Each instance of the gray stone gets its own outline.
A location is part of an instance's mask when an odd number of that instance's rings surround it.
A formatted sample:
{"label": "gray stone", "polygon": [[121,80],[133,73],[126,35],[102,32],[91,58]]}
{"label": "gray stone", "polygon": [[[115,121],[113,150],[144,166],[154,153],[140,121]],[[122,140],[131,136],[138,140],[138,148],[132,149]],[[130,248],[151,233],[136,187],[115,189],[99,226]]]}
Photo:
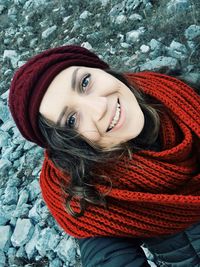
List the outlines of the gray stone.
{"label": "gray stone", "polygon": [[8,99],[9,90],[8,90],[1,95],[1,99],[6,100]]}
{"label": "gray stone", "polygon": [[142,1],[140,0],[127,0],[126,4],[126,8],[130,10],[134,10],[140,5]]}
{"label": "gray stone", "polygon": [[27,257],[26,252],[24,246],[23,246],[19,247],[19,248],[16,253],[16,257],[18,258],[22,258],[26,259]]}
{"label": "gray stone", "polygon": [[117,36],[118,39],[119,37],[120,42],[124,42],[124,35],[120,33],[118,33]]}
{"label": "gray stone", "polygon": [[34,231],[34,232],[30,240],[26,243],[25,248],[26,253],[28,258],[29,259],[33,258],[37,253],[36,244],[38,240],[39,236],[39,235],[41,231],[40,227],[37,225],[36,224]]}
{"label": "gray stone", "polygon": [[29,214],[28,217],[33,221],[34,221],[35,224],[39,222],[41,219],[41,217],[39,211],[39,206],[40,206],[42,201],[41,199],[38,199],[33,203],[33,207],[29,210]]}
{"label": "gray stone", "polygon": [[29,192],[25,189],[23,189],[23,190],[19,192],[19,198],[17,204],[17,208],[21,206],[26,203],[27,203],[29,195]]}
{"label": "gray stone", "polygon": [[34,48],[37,42],[38,42],[38,38],[33,38],[30,42],[30,47],[33,48]]}
{"label": "gray stone", "polygon": [[26,204],[22,204],[19,208],[19,206],[17,207],[13,214],[14,217],[27,217],[30,209],[31,207],[31,205],[24,203]]}
{"label": "gray stone", "polygon": [[2,159],[4,158],[0,159],[0,171],[2,172],[0,172],[2,176],[3,177],[6,173],[12,166],[12,163],[7,159]]}
{"label": "gray stone", "polygon": [[173,40],[170,45],[170,49],[171,49],[179,51],[183,53],[187,53],[187,49],[186,49],[185,45],[182,44]]}
{"label": "gray stone", "polygon": [[18,128],[16,127],[14,128],[13,129],[13,137],[12,144],[17,145],[21,145],[19,144],[25,143],[25,139],[23,139],[19,132]]}
{"label": "gray stone", "polygon": [[36,245],[36,248],[41,256],[45,256],[47,252],[51,250],[55,250],[60,240],[60,237],[55,230],[56,229],[50,228],[49,227],[44,229],[40,232]]}
{"label": "gray stone", "polygon": [[188,72],[190,73],[185,73],[183,77],[184,79],[190,83],[192,83],[196,85],[197,85],[198,88],[200,88],[200,73],[198,72]]}
{"label": "gray stone", "polygon": [[125,42],[121,42],[123,43],[120,43],[121,47],[126,48],[130,48],[131,46],[131,45]]}
{"label": "gray stone", "polygon": [[8,258],[8,262],[9,266],[17,267],[14,265],[14,263],[16,256],[17,249],[13,247],[10,247],[8,250],[7,254]]}
{"label": "gray stone", "polygon": [[[13,164],[13,168],[19,170],[19,169],[21,165],[19,158],[18,160],[15,160]],[[9,173],[10,175],[10,170]]]}
{"label": "gray stone", "polygon": [[72,38],[68,40],[63,44],[67,45],[76,44],[80,41],[78,39],[74,37],[75,38]]}
{"label": "gray stone", "polygon": [[0,209],[0,224],[1,226],[6,225],[6,224],[9,220],[9,218],[6,218],[4,213],[3,215]]}
{"label": "gray stone", "polygon": [[178,68],[178,63],[177,59],[176,59],[169,57],[159,56],[159,57],[153,60],[150,60],[145,63],[139,66],[141,71],[146,70],[153,70],[155,71],[160,69],[164,67],[166,67],[173,70],[174,69]]}
{"label": "gray stone", "polygon": [[51,261],[56,257],[56,253],[54,251],[50,250],[51,251],[48,251],[46,255],[49,260],[50,261]]}
{"label": "gray stone", "polygon": [[4,73],[4,76],[8,76],[12,74],[12,70],[11,69],[7,69]]}
{"label": "gray stone", "polygon": [[199,36],[200,36],[200,26],[196,25],[192,25],[190,26],[186,29],[184,35],[185,33],[185,37],[189,40],[192,40]]}
{"label": "gray stone", "polygon": [[[13,165],[13,168],[8,171],[8,176],[10,177],[14,176],[16,169]],[[16,161],[18,161],[17,159]]]}
{"label": "gray stone", "polygon": [[22,150],[18,150],[17,148],[17,151],[12,152],[12,154],[10,158],[12,158],[11,161],[14,161],[18,159],[22,156],[23,152]]}
{"label": "gray stone", "polygon": [[9,59],[11,62],[13,68],[16,68],[17,66],[17,64],[20,58],[20,54],[19,56],[15,50],[4,50],[3,59],[6,60],[4,59]]}
{"label": "gray stone", "polygon": [[151,39],[151,42],[150,40],[149,44],[151,48],[151,50],[160,49],[161,45],[161,43],[155,39]]}
{"label": "gray stone", "polygon": [[5,38],[3,41],[3,42],[5,45],[9,45],[10,41],[10,39],[9,38]]}
{"label": "gray stone", "polygon": [[150,48],[150,47],[146,45],[142,45],[141,44],[140,49],[142,53],[146,53],[149,52]]}
{"label": "gray stone", "polygon": [[144,31],[144,27],[142,27],[137,30],[133,30],[129,32],[126,33],[126,42],[129,43],[134,43],[139,42],[141,34],[143,34],[145,30]]}
{"label": "gray stone", "polygon": [[3,157],[1,158],[8,159],[10,161],[12,161],[12,157],[13,157],[12,153],[14,148],[12,147],[3,147],[2,150]]}
{"label": "gray stone", "polygon": [[9,120],[8,120],[2,124],[0,128],[0,129],[4,131],[9,131],[13,126],[14,128],[13,121]]}
{"label": "gray stone", "polygon": [[46,39],[50,37],[55,31],[57,28],[57,26],[55,25],[51,27],[50,27],[44,31],[42,33],[42,39]]}
{"label": "gray stone", "polygon": [[150,11],[153,7],[153,6],[150,2],[145,5],[145,9],[146,11]]}
{"label": "gray stone", "polygon": [[168,53],[169,56],[182,60],[186,59],[187,57],[187,55],[185,55],[179,51],[175,50],[176,51],[170,50]]}
{"label": "gray stone", "polygon": [[72,32],[74,32],[78,30],[81,26],[79,21],[77,20],[78,21],[74,21],[74,25],[71,31]]}
{"label": "gray stone", "polygon": [[39,23],[42,29],[43,28],[44,30],[44,28],[48,28],[49,26],[49,22],[47,18],[43,20]]}
{"label": "gray stone", "polygon": [[173,40],[171,44],[170,45],[168,52],[168,55],[175,58],[180,59],[185,59],[187,56],[187,50],[185,46],[185,45],[182,44]]}
{"label": "gray stone", "polygon": [[7,114],[9,114],[8,107],[5,105],[4,104],[2,100],[0,100],[0,120],[4,122],[8,120],[9,119],[9,115]]}
{"label": "gray stone", "polygon": [[14,0],[14,3],[20,5],[18,4],[23,5],[24,5],[26,1],[27,0]]}
{"label": "gray stone", "polygon": [[[17,220],[17,218],[15,216],[14,218],[12,213],[12,216],[10,220],[10,226],[11,226],[15,227]],[[15,212],[15,211],[14,210],[14,212]]]}
{"label": "gray stone", "polygon": [[188,47],[192,50],[195,50],[196,49],[196,45],[194,41],[192,40],[188,40],[187,43]]}
{"label": "gray stone", "polygon": [[114,6],[113,6],[109,13],[110,18],[116,17],[117,15],[122,14],[123,14],[124,7],[124,3],[123,2],[118,4]]}
{"label": "gray stone", "polygon": [[11,241],[14,247],[21,246],[27,243],[31,238],[34,231],[34,227],[29,219],[22,219],[18,218],[14,231],[13,235],[11,237]]}
{"label": "gray stone", "polygon": [[127,19],[128,18],[124,15],[118,15],[115,20],[115,23],[119,25],[125,23]]}
{"label": "gray stone", "polygon": [[129,43],[134,43],[139,41],[140,33],[139,31],[135,30],[131,31],[126,34],[126,41]]}
{"label": "gray stone", "polygon": [[167,12],[169,15],[173,15],[178,13],[180,14],[188,12],[188,9],[192,8],[191,7],[190,5],[190,1],[186,0],[171,0],[167,5],[167,9],[166,7]]}
{"label": "gray stone", "polygon": [[101,3],[102,7],[108,6],[106,5],[111,1],[109,0],[99,0]]}
{"label": "gray stone", "polygon": [[124,64],[128,66],[132,66],[131,67],[135,65],[137,61],[139,54],[137,50],[133,55],[126,60]]}
{"label": "gray stone", "polygon": [[133,21],[140,21],[144,18],[142,16],[136,13],[135,13],[131,15],[130,15],[129,19]]}
{"label": "gray stone", "polygon": [[[39,181],[35,179],[27,186],[27,188],[29,191],[29,197],[30,201],[32,201],[41,193],[41,189],[39,183]],[[41,167],[38,167],[38,171],[37,174],[41,171]],[[35,175],[34,171],[32,174],[33,175]]]}
{"label": "gray stone", "polygon": [[8,133],[1,130],[0,131],[0,148],[3,147],[7,146],[8,144],[8,140],[10,137],[10,135]]}
{"label": "gray stone", "polygon": [[89,50],[92,50],[93,49],[90,43],[88,42],[84,42],[80,45],[83,47]]}
{"label": "gray stone", "polygon": [[[75,243],[73,239],[74,238],[68,237],[64,237],[60,242],[56,248],[55,250],[60,259],[61,259],[65,262],[68,263],[70,258],[72,260],[75,259],[75,253],[76,255],[75,247]],[[75,262],[74,263],[75,265]]]}
{"label": "gray stone", "polygon": [[[7,183],[7,187],[16,187],[14,186],[18,187],[19,186],[21,181],[20,181],[18,177],[16,176],[13,176],[11,180],[10,178]],[[17,173],[15,174],[17,175]]]}
{"label": "gray stone", "polygon": [[[39,167],[35,167],[32,173],[33,176],[38,177],[39,177],[39,175],[41,171],[41,166],[37,166]],[[40,189],[38,184],[38,187],[35,192],[32,192],[32,196],[34,193],[34,195],[38,195],[39,194],[41,190]]]}
{"label": "gray stone", "polygon": [[0,250],[5,251],[3,252],[7,252],[9,247],[10,247],[11,241],[10,243],[10,238],[12,234],[11,227],[8,225],[4,226],[0,226]]}
{"label": "gray stone", "polygon": [[0,266],[3,267],[5,266],[6,262],[6,258],[5,254],[1,249],[0,251]]}
{"label": "gray stone", "polygon": [[29,150],[34,147],[36,146],[36,144],[32,142],[30,142],[26,140],[25,140],[23,148],[25,150]]}
{"label": "gray stone", "polygon": [[0,207],[1,213],[2,215],[9,220],[11,220],[14,210],[15,212],[16,206],[17,205],[1,205],[1,209]]}
{"label": "gray stone", "polygon": [[88,18],[88,17],[92,15],[93,14],[86,10],[84,11],[83,12],[80,16],[80,19],[84,19],[84,20]]}
{"label": "gray stone", "polygon": [[58,258],[53,259],[49,264],[49,267],[62,267],[63,265],[62,266],[62,261]]}
{"label": "gray stone", "polygon": [[11,18],[16,18],[17,12],[17,10],[15,6],[12,6],[12,7],[8,9],[8,17]]}
{"label": "gray stone", "polygon": [[27,61],[19,60],[17,64],[17,67],[19,67],[23,66],[26,62]]}
{"label": "gray stone", "polygon": [[18,46],[22,46],[23,40],[24,42],[23,38],[19,37],[18,39],[17,37],[17,42],[16,42]]}
{"label": "gray stone", "polygon": [[50,1],[40,0],[29,0],[27,1],[26,1],[23,7],[24,9],[28,11],[33,10],[37,8],[39,8],[43,9],[48,5],[50,4]]}
{"label": "gray stone", "polygon": [[18,189],[15,187],[7,187],[5,191],[4,198],[4,199],[3,203],[6,204],[10,205],[15,204],[17,203],[18,199]]}
{"label": "gray stone", "polygon": [[0,5],[0,14],[4,13],[3,12],[6,8],[6,6],[1,4]]}
{"label": "gray stone", "polygon": [[109,50],[110,54],[114,55],[116,53],[116,49],[115,48],[111,46]]}
{"label": "gray stone", "polygon": [[68,20],[72,17],[70,16],[66,16],[68,17],[64,17],[63,20],[64,23],[68,22]]}
{"label": "gray stone", "polygon": [[90,41],[93,42],[99,42],[99,39],[100,41],[103,37],[102,32],[96,31],[97,32],[93,32],[87,35],[87,39],[89,43]]}

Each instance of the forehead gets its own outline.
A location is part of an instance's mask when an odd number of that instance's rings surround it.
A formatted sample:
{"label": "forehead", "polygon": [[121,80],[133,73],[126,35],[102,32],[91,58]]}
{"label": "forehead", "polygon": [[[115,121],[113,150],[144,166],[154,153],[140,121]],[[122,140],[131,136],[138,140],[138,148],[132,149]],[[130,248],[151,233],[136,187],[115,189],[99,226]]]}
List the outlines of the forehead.
{"label": "forehead", "polygon": [[83,72],[81,71],[86,71],[88,70],[94,74],[95,73],[97,74],[102,73],[102,70],[96,68],[92,68],[83,66],[72,66],[63,70],[58,74],[57,74],[51,82],[46,91],[41,102],[40,108],[40,112],[44,111],[44,107],[51,99],[55,97],[55,101],[58,97],[61,98],[66,97],[66,93],[68,93],[68,90],[72,89],[72,77],[75,70],[79,69],[79,73]]}
{"label": "forehead", "polygon": [[68,96],[70,99],[70,95],[72,92],[72,80],[73,74],[78,68],[80,73],[86,70],[91,70],[89,71],[93,73],[97,73],[101,70],[98,69],[81,66],[72,66],[63,70],[58,74],[56,75],[50,84],[45,93],[41,102],[40,106],[39,111],[42,115],[51,120],[54,122],[58,120],[58,113],[59,115],[63,106],[66,105],[67,100]]}
{"label": "forehead", "polygon": [[69,93],[71,85],[71,78],[73,71],[77,68],[74,66],[62,70],[59,74],[56,75],[48,87],[43,97],[40,105],[39,112],[47,118],[53,121],[57,119],[56,113],[59,112],[59,107],[63,105],[66,98],[66,95]]}

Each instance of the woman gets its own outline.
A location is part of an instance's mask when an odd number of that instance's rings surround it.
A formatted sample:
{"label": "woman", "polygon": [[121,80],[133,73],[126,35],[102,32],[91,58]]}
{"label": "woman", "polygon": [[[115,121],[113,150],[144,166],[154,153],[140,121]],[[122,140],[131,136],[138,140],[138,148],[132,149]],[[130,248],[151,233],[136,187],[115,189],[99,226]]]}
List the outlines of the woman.
{"label": "woman", "polygon": [[200,225],[200,174],[199,166],[200,144],[200,98],[195,90],[180,80],[163,74],[149,72],[118,74],[112,71],[108,65],[91,52],[78,46],[64,46],[48,50],[32,58],[16,72],[11,85],[9,96],[9,107],[18,128],[26,139],[37,144],[45,149],[45,157],[40,177],[40,182],[43,198],[58,224],[69,234],[79,239],[83,266],[148,266],[145,256],[140,246],[144,243],[155,256],[155,262],[160,266],[200,266]]}

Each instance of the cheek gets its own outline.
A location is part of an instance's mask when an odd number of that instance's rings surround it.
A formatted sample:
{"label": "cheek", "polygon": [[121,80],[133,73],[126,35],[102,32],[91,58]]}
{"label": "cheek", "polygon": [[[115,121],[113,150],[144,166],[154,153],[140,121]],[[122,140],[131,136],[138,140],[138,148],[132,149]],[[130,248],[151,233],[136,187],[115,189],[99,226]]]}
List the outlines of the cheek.
{"label": "cheek", "polygon": [[115,79],[111,76],[111,77],[109,76],[105,76],[107,77],[100,78],[97,80],[96,78],[95,88],[97,89],[98,87],[98,92],[105,95],[109,95],[109,93],[113,93],[115,91],[119,90],[120,86],[120,83]]}
{"label": "cheek", "polygon": [[94,143],[98,143],[101,137],[98,131],[96,131],[98,130],[93,128],[95,127],[85,127],[83,126],[79,128],[79,130],[80,134],[90,141]]}

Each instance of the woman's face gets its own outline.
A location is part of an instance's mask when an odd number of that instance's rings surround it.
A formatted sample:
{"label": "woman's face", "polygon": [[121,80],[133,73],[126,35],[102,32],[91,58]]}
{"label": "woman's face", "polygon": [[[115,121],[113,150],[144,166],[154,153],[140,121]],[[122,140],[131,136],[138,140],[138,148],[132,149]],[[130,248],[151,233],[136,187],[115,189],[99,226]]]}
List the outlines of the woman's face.
{"label": "woman's face", "polygon": [[121,143],[125,142],[138,136],[144,127],[144,115],[134,95],[126,85],[116,78],[100,69],[78,66],[72,66],[60,72],[53,80],[47,90],[42,100],[39,111],[43,116],[56,124],[59,120],[59,126],[69,125],[67,126],[75,129],[87,139],[96,145],[102,148],[110,148]]}

